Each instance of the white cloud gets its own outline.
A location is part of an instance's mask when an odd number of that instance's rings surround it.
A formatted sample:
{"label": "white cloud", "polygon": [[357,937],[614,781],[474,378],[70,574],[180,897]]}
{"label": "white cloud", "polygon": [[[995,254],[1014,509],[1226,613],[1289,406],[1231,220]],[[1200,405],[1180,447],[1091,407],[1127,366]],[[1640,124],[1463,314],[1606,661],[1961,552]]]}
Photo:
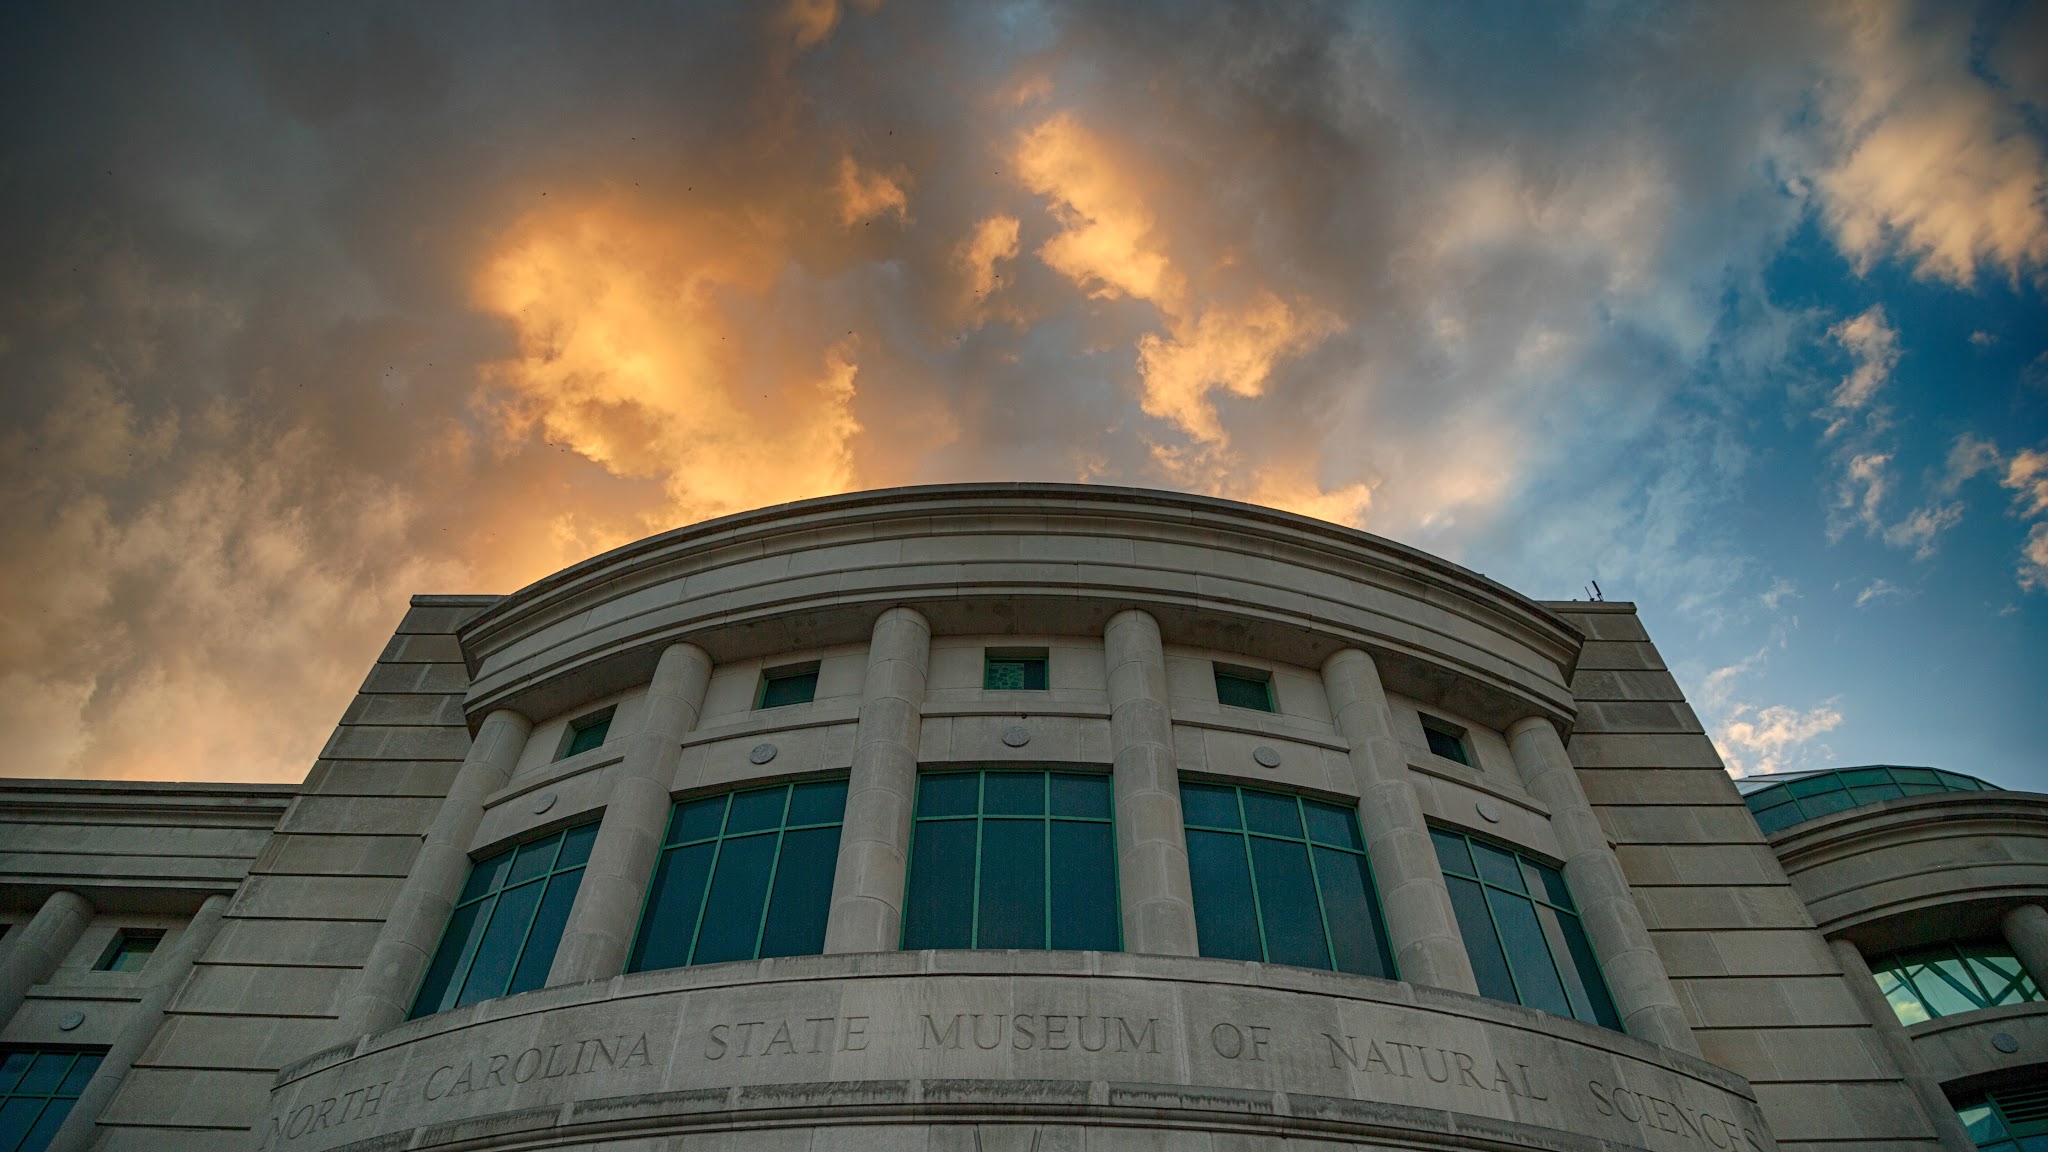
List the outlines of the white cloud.
{"label": "white cloud", "polygon": [[1808,748],[1815,739],[1837,729],[1844,719],[1833,698],[1805,711],[1784,705],[1755,706],[1747,704],[1737,705],[1728,720],[1713,735],[1714,744],[1732,776],[1743,777],[1805,767],[1810,759],[1830,759],[1833,753],[1824,745]]}
{"label": "white cloud", "polygon": [[1856,608],[1863,608],[1875,603],[1882,603],[1889,600],[1902,600],[1908,598],[1909,594],[1905,589],[1883,578],[1877,578],[1870,581],[1855,597],[1854,604]]}

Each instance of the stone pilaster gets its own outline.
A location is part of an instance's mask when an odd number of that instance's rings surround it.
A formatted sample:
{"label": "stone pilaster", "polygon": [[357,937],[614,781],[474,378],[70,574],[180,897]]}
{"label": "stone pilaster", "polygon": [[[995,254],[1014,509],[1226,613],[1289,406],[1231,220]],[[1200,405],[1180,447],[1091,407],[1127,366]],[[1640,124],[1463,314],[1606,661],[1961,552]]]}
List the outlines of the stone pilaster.
{"label": "stone pilaster", "polygon": [[1844,978],[1857,1005],[1879,1037],[1881,1045],[1913,1093],[1945,1152],[1973,1152],[1977,1149],[1936,1080],[1925,1071],[1912,1050],[1912,1040],[1876,982],[1859,949],[1849,939],[1830,940],[1831,949],[1843,970]]}
{"label": "stone pilaster", "polygon": [[550,986],[618,976],[625,968],[672,806],[671,789],[681,751],[681,741],[698,723],[712,669],[712,658],[695,644],[677,643],[662,652],[645,700],[646,722],[640,731],[626,737],[623,755],[592,850],[548,978]]}
{"label": "stone pilaster", "polygon": [[167,954],[156,956],[148,967],[148,982],[142,997],[48,1147],[48,1152],[83,1152],[92,1146],[97,1118],[102,1115],[134,1065],[158,1031],[170,1001],[185,984],[197,960],[218,933],[230,900],[226,895],[209,895]]}
{"label": "stone pilaster", "polygon": [[1359,793],[1358,811],[1400,978],[1416,983],[1476,994],[1476,980],[1456,923],[1455,914],[1414,787],[1408,778],[1404,748],[1393,736],[1392,719],[1377,667],[1366,653],[1356,648],[1338,651],[1323,664],[1323,682],[1336,727],[1349,745],[1349,757]]}
{"label": "stone pilaster", "polygon": [[75,944],[92,919],[95,910],[84,897],[67,890],[57,890],[47,897],[34,917],[16,934],[11,934],[0,954],[0,1026],[4,1026],[19,1008],[30,988],[46,980]]}
{"label": "stone pilaster", "polygon": [[386,1029],[404,1020],[470,870],[468,848],[482,819],[484,800],[505,786],[529,735],[532,722],[515,711],[500,708],[485,718],[430,828],[356,984],[346,998],[334,1034],[337,1043]]}
{"label": "stone pilaster", "polygon": [[917,778],[917,752],[930,650],[930,625],[916,609],[898,606],[882,613],[872,632],[824,950],[827,954],[895,950],[899,945],[910,833]]}
{"label": "stone pilaster", "polygon": [[1199,953],[1184,826],[1174,756],[1162,642],[1158,624],[1150,614],[1134,609],[1115,614],[1104,631],[1110,708],[1117,847],[1125,952],[1191,956]]}
{"label": "stone pilaster", "polygon": [[1565,857],[1564,874],[1628,1034],[1696,1056],[1701,1052],[1637,908],[1620,865],[1590,805],[1555,727],[1546,718],[1529,716],[1507,730],[1515,763],[1528,791],[1549,808],[1551,823]]}

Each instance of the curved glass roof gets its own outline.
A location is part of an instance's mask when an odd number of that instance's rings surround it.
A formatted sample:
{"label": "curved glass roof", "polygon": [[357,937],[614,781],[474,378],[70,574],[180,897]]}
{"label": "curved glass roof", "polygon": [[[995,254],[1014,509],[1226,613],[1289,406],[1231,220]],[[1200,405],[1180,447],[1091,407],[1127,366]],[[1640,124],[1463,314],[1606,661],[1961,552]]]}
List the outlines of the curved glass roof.
{"label": "curved glass roof", "polygon": [[1765,835],[1824,815],[1902,797],[1935,793],[2002,790],[1972,776],[1924,767],[1871,765],[1855,767],[1775,774],[1736,780],[1737,787]]}

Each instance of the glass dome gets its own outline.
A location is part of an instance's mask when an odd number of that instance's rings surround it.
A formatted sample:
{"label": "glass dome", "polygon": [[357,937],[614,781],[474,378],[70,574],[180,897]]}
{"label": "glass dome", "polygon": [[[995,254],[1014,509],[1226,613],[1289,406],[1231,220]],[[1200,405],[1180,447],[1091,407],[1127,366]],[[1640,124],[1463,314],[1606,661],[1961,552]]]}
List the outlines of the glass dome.
{"label": "glass dome", "polygon": [[1996,786],[1967,775],[1924,767],[1874,765],[1771,775],[1736,780],[1737,786],[1765,835],[1832,813],[1907,796],[1949,792],[1998,791]]}

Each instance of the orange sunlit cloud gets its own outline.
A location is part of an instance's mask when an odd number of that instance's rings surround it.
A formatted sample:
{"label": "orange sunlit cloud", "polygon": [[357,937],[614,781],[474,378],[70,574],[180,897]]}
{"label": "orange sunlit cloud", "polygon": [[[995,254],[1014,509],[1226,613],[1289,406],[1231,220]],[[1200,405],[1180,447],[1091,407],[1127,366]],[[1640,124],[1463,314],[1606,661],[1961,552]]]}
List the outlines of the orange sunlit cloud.
{"label": "orange sunlit cloud", "polygon": [[666,490],[670,523],[681,523],[774,503],[846,490],[855,482],[850,442],[861,430],[852,412],[858,372],[856,338],[836,339],[813,362],[797,363],[753,343],[731,314],[735,305],[768,292],[784,258],[775,237],[746,224],[651,209],[613,195],[533,214],[514,227],[475,283],[478,304],[515,322],[520,355],[486,369],[486,397],[501,404],[504,436],[516,439],[534,430],[620,476],[659,479]]}

